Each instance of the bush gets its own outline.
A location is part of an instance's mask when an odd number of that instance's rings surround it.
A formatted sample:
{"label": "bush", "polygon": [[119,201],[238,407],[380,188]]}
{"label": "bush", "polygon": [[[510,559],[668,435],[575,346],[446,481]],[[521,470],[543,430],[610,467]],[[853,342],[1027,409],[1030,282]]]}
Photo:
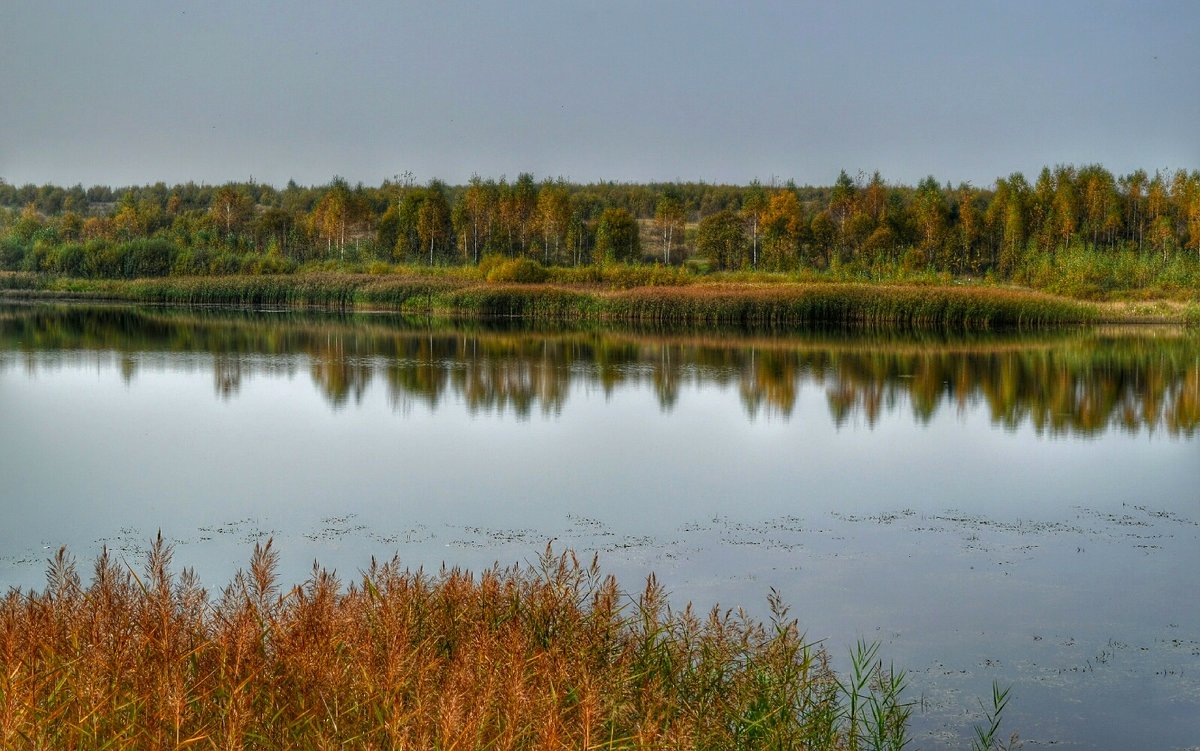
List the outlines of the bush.
{"label": "bush", "polygon": [[487,271],[486,280],[490,283],[539,283],[545,281],[549,275],[548,271],[538,262],[528,259],[514,259],[505,261]]}
{"label": "bush", "polygon": [[241,260],[237,255],[227,252],[223,252],[212,258],[209,264],[209,273],[213,275],[220,275],[227,276],[240,274],[241,268]]}
{"label": "bush", "polygon": [[0,269],[11,270],[18,270],[22,268],[29,249],[19,238],[10,235],[0,238]]}
{"label": "bush", "polygon": [[75,243],[69,243],[58,248],[53,255],[53,264],[55,273],[73,277],[83,276],[85,272],[85,251],[82,245]]}
{"label": "bush", "polygon": [[84,247],[83,274],[88,277],[97,278],[111,278],[120,276],[120,259],[115,247],[111,242],[101,239],[96,239],[88,242]]}
{"label": "bush", "polygon": [[174,261],[179,252],[178,248],[173,242],[163,239],[140,239],[120,244],[117,251],[121,258],[123,275],[127,278],[154,277],[167,276],[170,272]]}
{"label": "bush", "polygon": [[478,264],[477,269],[481,277],[485,279],[490,272],[498,266],[502,264],[507,260],[503,255],[494,254],[485,254],[480,260]]}
{"label": "bush", "polygon": [[296,268],[295,262],[276,255],[249,254],[241,258],[241,273],[255,275],[271,275],[292,273]]}
{"label": "bush", "polygon": [[177,256],[170,273],[175,276],[195,276],[207,274],[211,263],[211,253],[205,249],[184,250]]}

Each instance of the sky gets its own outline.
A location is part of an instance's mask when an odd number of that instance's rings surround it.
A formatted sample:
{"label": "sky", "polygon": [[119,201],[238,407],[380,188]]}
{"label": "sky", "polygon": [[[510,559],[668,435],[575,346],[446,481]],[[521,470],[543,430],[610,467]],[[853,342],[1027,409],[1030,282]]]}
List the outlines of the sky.
{"label": "sky", "polygon": [[984,186],[1017,170],[1033,176],[1045,165],[1099,162],[1120,175],[1136,169],[1200,168],[1200,2],[1032,2],[694,2],[523,0],[513,2],[242,0],[1,0],[0,5],[0,177],[10,183],[109,184],[243,181],[325,184],[335,175],[372,185],[407,172],[418,182],[534,174],[588,180],[832,183],[839,172],[880,171],[888,182],[912,184],[927,176]]}

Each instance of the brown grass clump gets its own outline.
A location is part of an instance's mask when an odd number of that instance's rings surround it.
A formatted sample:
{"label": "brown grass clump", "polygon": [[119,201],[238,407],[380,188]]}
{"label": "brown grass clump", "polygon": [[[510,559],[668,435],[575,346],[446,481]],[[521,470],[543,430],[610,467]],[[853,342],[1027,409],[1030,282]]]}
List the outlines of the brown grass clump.
{"label": "brown grass clump", "polygon": [[640,597],[625,597],[610,576],[548,548],[536,566],[491,569],[476,576],[455,568],[432,575],[376,561],[349,587],[319,568],[304,585],[281,591],[272,543],[256,547],[250,567],[213,598],[188,571],[177,577],[170,572],[171,548],[158,538],[140,575],[102,552],[85,587],[64,550],[51,561],[43,593],[11,591],[0,602],[0,748],[37,749],[558,749],[899,748],[904,744],[909,707],[896,701],[904,681],[862,650],[852,678],[840,684],[823,649],[806,642],[776,597],[771,596],[772,619],[766,623],[714,609],[705,618],[671,609],[652,575]]}

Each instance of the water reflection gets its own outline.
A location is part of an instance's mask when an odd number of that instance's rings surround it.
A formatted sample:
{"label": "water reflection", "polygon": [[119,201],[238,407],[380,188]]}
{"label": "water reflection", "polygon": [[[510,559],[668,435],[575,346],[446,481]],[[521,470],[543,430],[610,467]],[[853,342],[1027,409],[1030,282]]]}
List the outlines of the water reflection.
{"label": "water reflection", "polygon": [[1027,335],[980,336],[825,332],[771,336],[713,335],[609,329],[535,331],[497,323],[413,321],[391,316],[329,316],[62,305],[9,305],[0,307],[0,368],[23,367],[33,377],[42,369],[91,363],[116,366],[129,383],[141,368],[211,369],[215,394],[227,399],[235,397],[246,379],[261,375],[307,374],[333,409],[359,403],[372,383],[381,383],[395,408],[405,411],[417,403],[434,409],[450,395],[474,412],[510,411],[519,416],[559,413],[573,388],[600,388],[606,395],[624,387],[651,386],[663,411],[670,411],[687,387],[705,384],[736,387],[748,416],[792,417],[802,387],[823,388],[831,417],[839,426],[855,419],[873,428],[884,414],[905,410],[924,425],[941,410],[965,411],[985,404],[992,423],[1010,430],[1028,423],[1043,435],[1094,435],[1110,429],[1159,432],[1190,438],[1200,422],[1200,335],[1178,328],[1105,328]]}

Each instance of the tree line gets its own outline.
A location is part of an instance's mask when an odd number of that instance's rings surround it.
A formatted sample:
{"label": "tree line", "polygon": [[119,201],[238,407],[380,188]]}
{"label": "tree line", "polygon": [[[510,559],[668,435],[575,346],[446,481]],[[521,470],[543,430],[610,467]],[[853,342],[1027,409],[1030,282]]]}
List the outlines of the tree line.
{"label": "tree line", "polygon": [[449,185],[435,178],[422,186],[406,173],[372,188],[335,177],[327,185],[274,187],[256,182],[108,187],[14,186],[0,179],[0,268],[88,276],[132,276],[292,270],[302,264],[343,263],[477,264],[486,256],[532,259],[546,265],[636,263],[691,264],[713,270],[750,269],[782,271],[884,263],[907,269],[1012,278],[1022,265],[1075,247],[1096,253],[1131,252],[1167,261],[1200,257],[1200,171],[1137,171],[1118,177],[1100,165],[1045,167],[1032,182],[1017,172],[987,187],[941,184],[931,175],[914,186],[887,183],[879,173],[852,177],[843,170],[831,186],[683,183],[573,183],[521,173],[516,180],[473,178],[466,185]]}

